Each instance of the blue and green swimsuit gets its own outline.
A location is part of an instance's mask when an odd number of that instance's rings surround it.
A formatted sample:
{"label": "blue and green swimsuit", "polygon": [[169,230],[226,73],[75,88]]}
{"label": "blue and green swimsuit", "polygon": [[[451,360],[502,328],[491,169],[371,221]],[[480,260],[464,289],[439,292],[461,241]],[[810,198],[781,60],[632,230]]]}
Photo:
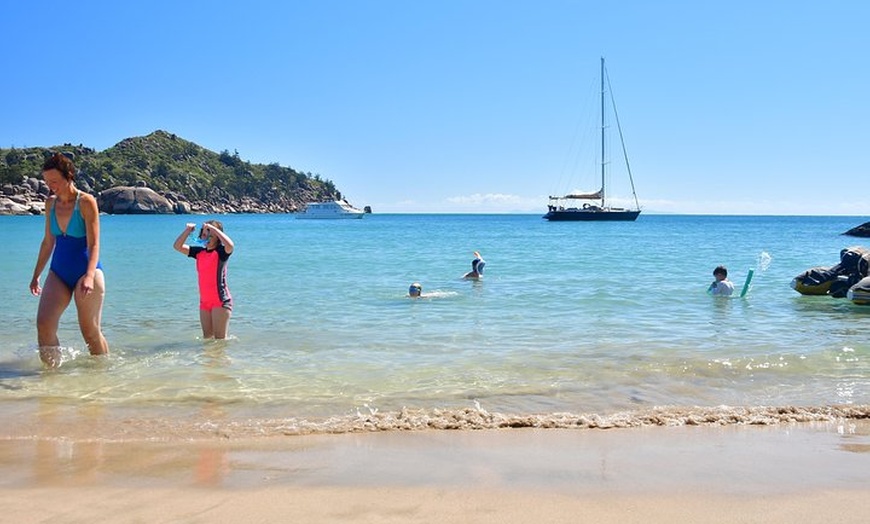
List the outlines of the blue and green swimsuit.
{"label": "blue and green swimsuit", "polygon": [[[66,285],[72,292],[81,277],[86,274],[89,260],[86,226],[79,208],[79,199],[80,193],[77,193],[73,210],[65,232],[61,230],[57,221],[55,210],[56,202],[52,207],[50,215],[50,229],[55,238],[55,245],[51,261],[50,268]],[[98,261],[96,268],[103,268]]]}

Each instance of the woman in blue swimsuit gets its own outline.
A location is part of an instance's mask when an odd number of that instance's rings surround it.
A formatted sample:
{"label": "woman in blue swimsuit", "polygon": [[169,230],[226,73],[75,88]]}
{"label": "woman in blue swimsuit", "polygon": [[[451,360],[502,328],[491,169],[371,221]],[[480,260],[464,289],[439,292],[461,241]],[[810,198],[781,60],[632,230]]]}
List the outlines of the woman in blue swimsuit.
{"label": "woman in blue swimsuit", "polygon": [[[100,238],[98,205],[94,197],[77,189],[74,184],[75,168],[71,160],[58,152],[44,163],[42,175],[52,194],[46,201],[45,233],[41,243],[30,287],[31,293],[40,297],[37,319],[38,342],[42,361],[51,367],[61,364],[57,331],[61,315],[74,298],[81,332],[92,356],[107,354],[109,349],[101,330],[101,314],[105,291],[105,282],[99,259]],[[42,288],[38,280],[51,257],[50,269]]]}

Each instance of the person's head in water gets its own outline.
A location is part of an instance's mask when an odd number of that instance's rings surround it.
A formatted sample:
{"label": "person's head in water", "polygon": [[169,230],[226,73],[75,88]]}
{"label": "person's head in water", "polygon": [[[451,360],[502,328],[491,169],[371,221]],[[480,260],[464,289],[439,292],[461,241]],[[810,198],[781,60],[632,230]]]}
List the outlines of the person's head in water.
{"label": "person's head in water", "polygon": [[419,298],[422,293],[422,286],[419,282],[414,282],[409,286],[408,293],[409,297],[414,298]]}
{"label": "person's head in water", "polygon": [[714,280],[708,288],[708,293],[713,295],[730,296],[733,292],[734,285],[727,278],[728,272],[725,266],[720,265],[713,270]]}

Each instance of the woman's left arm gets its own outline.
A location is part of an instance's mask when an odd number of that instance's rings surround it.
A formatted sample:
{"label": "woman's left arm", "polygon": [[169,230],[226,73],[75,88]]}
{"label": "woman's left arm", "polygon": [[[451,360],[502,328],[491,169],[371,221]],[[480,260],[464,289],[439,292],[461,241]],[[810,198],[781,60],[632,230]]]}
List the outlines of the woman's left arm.
{"label": "woman's left arm", "polygon": [[99,214],[98,205],[95,198],[91,195],[83,194],[80,203],[80,209],[85,222],[88,248],[88,264],[85,276],[81,281],[82,291],[86,294],[90,293],[94,288],[94,280],[100,253],[100,235]]}

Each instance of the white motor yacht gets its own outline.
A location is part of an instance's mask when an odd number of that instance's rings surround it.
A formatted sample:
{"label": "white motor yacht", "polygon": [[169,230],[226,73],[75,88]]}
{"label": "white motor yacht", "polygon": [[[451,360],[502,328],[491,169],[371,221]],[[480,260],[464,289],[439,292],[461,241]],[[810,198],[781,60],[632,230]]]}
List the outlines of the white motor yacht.
{"label": "white motor yacht", "polygon": [[354,207],[345,200],[336,201],[307,203],[304,211],[296,214],[296,218],[305,219],[361,219],[365,213],[364,211]]}

